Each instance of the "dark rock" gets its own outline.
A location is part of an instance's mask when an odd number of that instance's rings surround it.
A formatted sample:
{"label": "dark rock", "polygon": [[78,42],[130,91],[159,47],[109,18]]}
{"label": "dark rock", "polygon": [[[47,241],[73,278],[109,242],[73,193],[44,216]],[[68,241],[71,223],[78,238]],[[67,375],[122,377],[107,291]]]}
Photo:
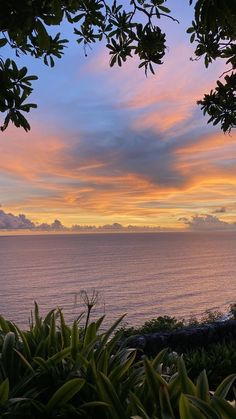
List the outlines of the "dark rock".
{"label": "dark rock", "polygon": [[236,340],[236,320],[227,320],[227,321],[196,327],[188,327],[169,332],[164,332],[141,335],[137,335],[126,340],[126,345],[129,347],[134,347],[140,350],[149,356],[154,356],[161,350],[168,346],[171,350],[179,352],[184,352],[189,349],[194,349],[202,347],[204,348],[213,343],[228,342]]}

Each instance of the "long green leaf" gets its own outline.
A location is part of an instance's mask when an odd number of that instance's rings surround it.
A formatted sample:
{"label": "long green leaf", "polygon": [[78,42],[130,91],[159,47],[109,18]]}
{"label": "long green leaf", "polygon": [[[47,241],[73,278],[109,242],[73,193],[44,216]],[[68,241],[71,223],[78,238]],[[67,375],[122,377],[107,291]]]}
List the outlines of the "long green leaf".
{"label": "long green leaf", "polygon": [[53,309],[49,311],[43,321],[44,324],[49,325],[50,325],[51,319],[52,314],[55,313],[55,309]]}
{"label": "long green leaf", "polygon": [[118,320],[113,323],[113,324],[103,336],[101,342],[103,347],[107,342],[109,338],[110,338],[112,334],[119,324],[123,319],[126,315],[125,313],[124,315],[123,315],[119,318],[118,319]]}
{"label": "long green leaf", "polygon": [[172,407],[171,405],[169,396],[168,391],[166,386],[161,386],[160,388],[159,395],[161,411],[161,415],[162,419],[175,419],[175,418]]}
{"label": "long green leaf", "polygon": [[118,342],[120,346],[122,333],[121,331],[120,333],[116,333],[106,344],[106,349],[111,356],[112,352],[113,354],[115,347],[116,349]]}
{"label": "long green leaf", "polygon": [[227,396],[228,392],[236,378],[236,374],[231,374],[233,375],[230,375],[223,380],[217,388],[215,392],[214,391],[214,396],[218,398],[223,398],[223,399]]}
{"label": "long green leaf", "polygon": [[14,353],[13,351],[15,344],[15,334],[12,332],[8,332],[5,337],[4,340],[2,350],[2,359],[4,368],[10,380],[10,382],[14,375],[14,370],[13,357]]}
{"label": "long green leaf", "polygon": [[110,358],[109,359],[108,353],[106,349],[106,348],[102,351],[101,355],[96,363],[97,367],[97,370],[104,373],[106,376],[108,372],[108,366]]}
{"label": "long green leaf", "polygon": [[0,315],[0,326],[3,332],[6,333],[10,332],[9,324],[8,323],[4,318],[4,317]]}
{"label": "long green leaf", "polygon": [[[131,392],[129,393],[129,397],[130,405],[132,410],[132,414],[134,414],[134,416],[131,416],[132,418],[139,417],[143,419],[150,419],[146,411],[145,412],[145,408],[141,402],[139,398],[135,393]],[[141,415],[143,416],[138,416]]]}
{"label": "long green leaf", "polygon": [[160,385],[165,386],[167,386],[167,382],[161,376],[161,375],[156,372],[153,367],[150,361],[146,358],[144,360],[145,370],[146,372],[145,379],[148,385],[150,391],[152,395],[154,402],[156,402],[159,397],[159,395]]}
{"label": "long green leaf", "polygon": [[74,360],[76,360],[79,346],[79,338],[78,325],[76,320],[75,319],[72,326],[71,335],[71,355]]}
{"label": "long green leaf", "polygon": [[214,408],[210,406],[207,402],[198,398],[197,397],[188,395],[187,398],[191,403],[195,406],[205,415],[207,419],[221,419],[221,417]]}
{"label": "long green leaf", "polygon": [[131,352],[131,355],[125,362],[113,369],[109,375],[109,379],[112,381],[114,379],[117,381],[121,379],[121,377],[123,377],[130,368],[134,361],[136,356],[136,350],[134,350],[132,354]]}
{"label": "long green leaf", "polygon": [[34,362],[38,365],[43,369],[48,370],[49,364],[48,366],[48,362],[46,361],[41,357],[34,357],[33,359],[33,363]]}
{"label": "long green leaf", "polygon": [[19,357],[24,364],[31,372],[32,373],[34,373],[34,369],[33,368],[21,352],[20,352],[14,348],[14,351]]}
{"label": "long green leaf", "polygon": [[101,401],[90,401],[92,402],[87,402],[81,405],[80,407],[81,409],[86,408],[84,409],[88,408],[105,407],[109,407],[109,404],[105,402]]}
{"label": "long green leaf", "polygon": [[49,355],[50,355],[56,351],[57,346],[56,331],[56,327],[55,316],[54,311],[51,316],[49,332],[48,341],[48,351]]}
{"label": "long green leaf", "polygon": [[62,385],[53,395],[50,399],[46,406],[46,410],[49,414],[56,406],[56,408],[60,407],[64,405],[77,393],[78,393],[83,386],[85,382],[85,380],[78,378],[74,378]]}
{"label": "long green leaf", "polygon": [[187,373],[184,361],[182,357],[179,357],[178,360],[178,371],[180,382],[181,387],[181,391],[186,394],[189,394],[195,396],[196,394],[196,388],[195,386],[188,376]]}
{"label": "long green leaf", "polygon": [[66,325],[63,313],[61,309],[59,309],[60,323],[60,328],[62,340],[62,347],[68,347],[70,344],[70,330],[68,326]]}
{"label": "long green leaf", "polygon": [[41,338],[41,339],[37,346],[36,346],[34,355],[36,356],[45,357],[46,357],[48,346],[48,335],[45,339],[43,334]]}
{"label": "long green leaf", "polygon": [[200,411],[188,401],[187,397],[183,394],[181,394],[179,403],[179,407],[180,419],[204,419],[204,417],[202,415],[201,411]]}
{"label": "long green leaf", "polygon": [[111,416],[114,419],[124,419],[127,417],[125,411],[119,398],[115,390],[115,389],[109,379],[101,372],[97,374],[97,384],[99,393],[102,400],[103,401],[109,404],[110,408]]}
{"label": "long green leaf", "polygon": [[103,316],[99,318],[96,322],[96,326],[97,332],[99,330],[102,323],[105,317],[105,315],[103,315]]}
{"label": "long green leaf", "polygon": [[93,321],[92,323],[90,323],[86,330],[86,331],[83,342],[83,348],[86,348],[91,342],[92,341],[96,338],[96,332],[97,330],[96,325]]}
{"label": "long green leaf", "polygon": [[0,404],[4,404],[8,399],[9,395],[9,379],[7,378],[1,383],[0,388]]}
{"label": "long green leaf", "polygon": [[38,305],[36,301],[34,301],[34,311],[35,325],[36,327],[40,327],[41,323],[41,319],[39,315],[39,309]]}
{"label": "long green leaf", "polygon": [[71,348],[69,347],[70,348],[66,348],[61,351],[58,352],[49,358],[47,359],[46,364],[53,364],[55,365],[59,363],[63,360],[70,355],[71,352]]}
{"label": "long green leaf", "polygon": [[10,321],[7,321],[9,328],[9,330],[15,334],[16,340],[18,337],[18,336],[16,332],[16,330],[14,325],[15,324]]}
{"label": "long green leaf", "polygon": [[133,387],[139,388],[140,383],[143,382],[143,378],[144,372],[142,367],[138,367],[137,363],[135,366],[137,368],[133,368],[128,377],[122,385],[122,392],[125,396],[129,393],[131,388],[135,388]]}
{"label": "long green leaf", "polygon": [[15,323],[14,326],[16,331],[19,335],[22,341],[26,357],[29,359],[27,360],[31,360],[31,353],[30,348],[25,334]]}
{"label": "long green leaf", "polygon": [[208,380],[205,369],[203,370],[198,377],[196,385],[197,398],[198,397],[202,400],[207,402],[208,403],[210,402],[210,398]]}
{"label": "long green leaf", "polygon": [[225,400],[220,398],[214,397],[212,401],[212,406],[221,416],[219,417],[223,417],[225,419],[236,419],[236,411],[234,407],[230,405],[230,403]]}
{"label": "long green leaf", "polygon": [[161,351],[160,351],[152,361],[153,362],[151,362],[154,369],[158,369],[157,368],[163,361],[168,351],[168,348],[165,348]]}

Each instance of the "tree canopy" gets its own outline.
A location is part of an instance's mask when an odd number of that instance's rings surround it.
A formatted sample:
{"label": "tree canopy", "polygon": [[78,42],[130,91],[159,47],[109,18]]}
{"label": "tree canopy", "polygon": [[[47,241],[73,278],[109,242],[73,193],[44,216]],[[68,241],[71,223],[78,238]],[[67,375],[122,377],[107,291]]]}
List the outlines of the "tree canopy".
{"label": "tree canopy", "polygon": [[[27,131],[31,128],[24,114],[38,106],[27,101],[32,91],[32,81],[38,78],[34,75],[29,75],[26,67],[20,68],[18,62],[21,54],[27,54],[37,59],[42,59],[46,65],[53,67],[57,58],[61,58],[68,40],[63,38],[60,33],[52,35],[50,30],[51,26],[59,26],[65,20],[72,25],[78,44],[82,45],[86,55],[87,47],[91,44],[104,40],[110,56],[110,66],[116,65],[121,66],[127,59],[136,55],[139,59],[139,67],[144,69],[145,73],[150,72],[154,73],[157,66],[163,64],[166,48],[166,35],[161,29],[159,24],[161,19],[168,18],[178,22],[171,14],[171,10],[166,5],[166,0],[131,0],[121,3],[116,0],[67,0],[2,0],[1,4],[0,25],[0,47],[2,51],[0,58],[0,110],[3,114],[4,120],[0,130],[5,131],[11,121],[17,127],[22,127]],[[203,57],[206,68],[216,59],[224,60],[227,66],[226,71],[216,83],[216,87],[208,93],[198,102],[204,113],[210,117],[208,121],[214,125],[220,124],[222,131],[227,132],[236,126],[236,0],[189,0],[189,5],[194,8],[193,21],[187,31],[190,37],[190,42],[196,44],[194,60]],[[3,54],[8,54],[10,47],[15,53],[15,60],[4,58]]]}

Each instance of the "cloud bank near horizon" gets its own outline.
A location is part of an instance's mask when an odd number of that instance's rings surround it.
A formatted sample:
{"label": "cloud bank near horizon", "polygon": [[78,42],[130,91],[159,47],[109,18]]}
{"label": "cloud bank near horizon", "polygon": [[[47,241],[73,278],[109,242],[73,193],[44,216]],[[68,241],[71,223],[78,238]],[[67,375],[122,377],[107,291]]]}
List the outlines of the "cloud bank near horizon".
{"label": "cloud bank near horizon", "polygon": [[106,231],[112,231],[116,232],[123,231],[138,231],[142,230],[151,231],[160,231],[160,227],[156,227],[146,226],[141,227],[133,225],[124,226],[120,223],[106,224],[101,226],[89,225],[80,225],[76,224],[71,227],[68,227],[62,224],[60,220],[56,219],[50,224],[48,223],[35,223],[28,218],[23,214],[15,215],[11,213],[7,213],[0,209],[0,230],[20,230],[48,232],[67,232]]}
{"label": "cloud bank near horizon", "polygon": [[19,214],[18,216],[14,215],[11,213],[5,213],[1,208],[0,210],[0,229],[12,230],[16,230],[20,229],[29,230],[35,228],[35,224],[30,220],[23,214]]}
{"label": "cloud bank near horizon", "polygon": [[[0,230],[8,231],[19,230],[50,232],[88,232],[111,231],[117,232],[126,231],[151,231],[149,232],[168,231],[158,226],[141,226],[131,225],[125,226],[119,223],[105,224],[100,226],[90,225],[83,225],[75,224],[70,227],[64,226],[60,220],[56,219],[51,223],[35,223],[28,218],[23,214],[15,215],[11,213],[7,213],[0,209]],[[236,230],[236,222],[230,223],[220,220],[217,216],[209,214],[205,214],[203,215],[194,215],[189,219],[185,217],[181,217],[179,221],[182,225],[187,226],[186,230],[193,231],[229,231]],[[214,211],[218,213],[222,211]]]}
{"label": "cloud bank near horizon", "polygon": [[[221,220],[216,216],[214,216],[210,214],[205,214],[203,215],[196,215],[191,218],[192,219],[184,218],[186,217],[179,219],[186,225],[187,225],[189,230],[194,231],[230,231],[235,230],[236,232],[236,222],[232,223],[229,223]],[[223,211],[214,211],[217,212],[225,212]]]}

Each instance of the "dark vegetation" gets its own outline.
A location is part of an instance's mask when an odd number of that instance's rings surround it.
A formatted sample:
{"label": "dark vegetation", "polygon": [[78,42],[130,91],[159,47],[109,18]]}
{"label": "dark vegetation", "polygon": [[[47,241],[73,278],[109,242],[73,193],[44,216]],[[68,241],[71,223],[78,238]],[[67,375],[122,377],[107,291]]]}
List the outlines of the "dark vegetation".
{"label": "dark vegetation", "polygon": [[[187,370],[190,378],[194,380],[204,369],[206,371],[210,387],[213,391],[226,376],[236,371],[236,344],[235,337],[231,335],[227,336],[227,329],[221,342],[216,343],[212,343],[201,346],[201,342],[199,339],[197,344],[195,349],[190,349],[186,347],[185,342],[180,342],[180,346],[179,355],[183,354]],[[223,312],[208,310],[204,314],[200,319],[194,318],[178,320],[174,317],[166,316],[161,316],[147,321],[139,327],[128,327],[124,325],[118,329],[126,340],[132,342],[132,338],[137,335],[154,334],[163,332],[168,334],[174,331],[179,331],[191,328],[200,330],[205,327],[218,325],[223,327],[224,323],[220,321],[224,318]],[[226,317],[230,320],[236,320],[236,304],[230,304],[229,312]],[[176,359],[171,358],[174,364]],[[226,325],[229,323],[226,320]]]}
{"label": "dark vegetation", "polygon": [[[123,335],[125,337],[136,335],[140,335],[144,334],[160,332],[168,332],[186,327],[198,327],[207,325],[215,323],[216,321],[220,321],[223,316],[223,312],[217,311],[207,310],[202,317],[203,318],[198,319],[195,317],[191,317],[189,320],[183,319],[180,320],[174,317],[165,315],[166,316],[159,316],[147,321],[142,325],[138,327],[130,327],[125,324],[120,327],[119,330]],[[229,312],[229,317],[236,320],[236,304],[231,304]]]}
{"label": "dark vegetation", "polygon": [[[1,127],[2,132],[6,129],[10,122],[28,131],[31,127],[24,115],[37,105],[30,103],[28,99],[32,91],[32,81],[38,77],[28,74],[28,69],[17,64],[21,55],[29,55],[36,59],[42,59],[46,65],[53,67],[56,59],[61,59],[68,41],[59,32],[55,35],[51,28],[60,26],[65,21],[71,25],[78,44],[82,45],[87,56],[88,47],[97,42],[104,41],[109,52],[110,60],[110,66],[121,65],[135,55],[139,60],[139,67],[144,69],[146,74],[163,63],[167,48],[166,33],[162,30],[161,20],[167,18],[172,19],[176,25],[179,21],[171,15],[171,11],[166,6],[166,0],[130,0],[126,2],[98,0],[20,0],[1,0],[0,27],[0,46],[1,50],[0,65],[0,110],[4,115],[4,121]],[[229,131],[236,126],[236,43],[236,0],[189,0],[189,8],[194,6],[192,23],[187,31],[190,37],[190,42],[195,44],[194,61],[203,58],[206,67],[217,59],[223,60],[226,65],[225,77],[217,81],[216,87],[207,94],[198,103],[213,125],[219,124],[224,132]],[[9,48],[15,53],[16,61],[8,58]]]}
{"label": "dark vegetation", "polygon": [[184,358],[189,375],[193,379],[199,375],[202,370],[205,370],[208,377],[210,387],[213,391],[226,376],[236,371],[236,342],[230,342],[232,343],[214,344],[210,345],[207,349],[200,348],[196,350],[192,351],[188,351],[184,354]]}
{"label": "dark vegetation", "polygon": [[[234,345],[215,346],[207,352],[200,350],[186,353],[183,357],[175,353],[169,353],[167,349],[160,352],[153,358],[142,357],[137,361],[136,349],[128,348],[122,342],[122,332],[114,333],[122,319],[118,320],[109,330],[101,331],[102,318],[94,322],[90,321],[90,313],[96,301],[96,294],[90,298],[84,294],[84,301],[88,307],[82,324],[82,315],[73,322],[72,326],[67,325],[60,309],[50,311],[45,318],[41,318],[37,304],[31,319],[29,329],[24,331],[11,322],[0,316],[0,418],[43,418],[132,419],[202,419],[206,418],[217,419],[236,419],[236,410],[228,398],[234,398],[232,387],[236,378],[235,369],[235,356]],[[209,382],[204,367],[209,375],[210,387],[214,389],[214,393],[209,392]]]}

